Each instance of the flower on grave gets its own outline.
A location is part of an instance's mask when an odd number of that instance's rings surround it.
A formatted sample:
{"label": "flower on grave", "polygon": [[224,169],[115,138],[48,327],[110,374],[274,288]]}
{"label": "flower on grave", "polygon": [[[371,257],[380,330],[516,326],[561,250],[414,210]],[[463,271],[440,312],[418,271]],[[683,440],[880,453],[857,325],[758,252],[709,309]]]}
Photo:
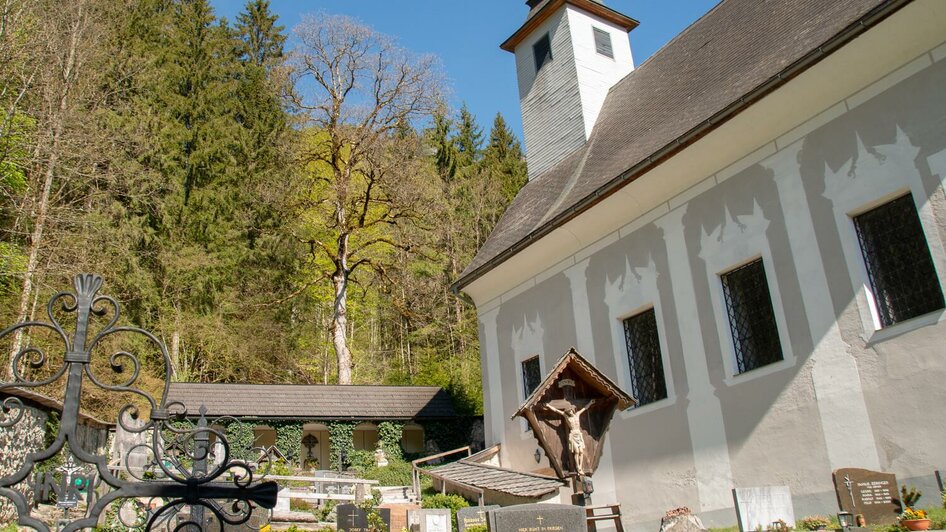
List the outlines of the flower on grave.
{"label": "flower on grave", "polygon": [[901,521],[912,520],[920,520],[929,518],[925,510],[912,508],[913,507],[906,507],[906,509],[900,514],[899,518]]}

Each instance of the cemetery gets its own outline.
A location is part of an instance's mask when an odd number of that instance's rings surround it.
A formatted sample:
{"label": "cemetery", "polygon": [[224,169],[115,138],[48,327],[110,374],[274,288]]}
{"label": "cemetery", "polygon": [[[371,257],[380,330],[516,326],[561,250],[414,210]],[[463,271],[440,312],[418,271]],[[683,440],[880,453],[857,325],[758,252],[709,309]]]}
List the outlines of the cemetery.
{"label": "cemetery", "polygon": [[[177,24],[214,28],[218,50],[200,54],[209,77],[230,52],[242,69],[219,75],[223,87],[243,87],[228,106],[187,114],[182,131],[144,134],[191,150],[181,157],[140,150],[133,171],[158,163],[183,168],[181,198],[126,223],[135,243],[108,275],[75,272],[114,266],[80,245],[44,263],[62,266],[72,283],[48,274],[34,287],[47,200],[27,202],[34,253],[14,257],[0,238],[0,264],[24,264],[18,319],[0,325],[0,350],[10,355],[0,378],[0,531],[335,532],[879,532],[946,531],[946,388],[946,289],[946,3],[941,0],[723,0],[639,66],[632,61],[629,33],[641,23],[598,0],[525,0],[525,20],[499,47],[514,56],[527,153],[503,144],[498,126],[484,152],[464,106],[457,139],[429,80],[433,62],[403,63],[408,54],[347,18],[305,18],[296,29],[299,46],[284,58],[281,31],[265,0],[251,0],[235,26],[202,12],[203,0],[135,9],[126,32],[146,35],[123,49],[124,34],[107,34],[116,54],[158,53],[130,69],[180,71],[169,50],[179,40],[160,33]],[[305,182],[276,226],[271,196],[287,193],[262,163],[279,128],[295,133]],[[234,114],[240,127],[274,127],[220,142],[253,154],[244,160],[208,146],[200,116]],[[155,187],[117,192],[109,210],[129,209],[162,191]],[[75,200],[66,211],[93,235],[108,224],[75,213],[95,211],[93,199]],[[270,101],[286,122],[246,109],[277,83],[289,83]],[[0,53],[17,43],[4,29],[17,20],[9,2],[0,8]],[[208,175],[239,159],[241,168],[210,194]],[[23,189],[0,149],[5,194]],[[53,194],[64,198],[116,184],[104,179]],[[12,143],[7,127],[35,127],[10,114],[0,125],[0,141]],[[106,2],[75,20],[117,16]],[[63,129],[84,121],[50,121],[53,150]],[[503,171],[523,178],[517,185],[488,181]],[[95,174],[110,163],[96,160],[73,172]],[[195,302],[188,298],[227,285],[229,291]],[[199,99],[209,109],[227,91],[220,89]],[[200,76],[165,91],[208,86]],[[157,254],[148,247],[164,236],[174,245]],[[48,7],[29,21],[40,26],[56,13]],[[155,124],[107,115],[107,124]],[[149,267],[170,282],[141,281]],[[193,231],[161,233],[186,221]],[[298,243],[302,258],[279,255]],[[354,111],[345,97],[364,90]],[[67,64],[79,53],[74,34]],[[292,263],[295,277],[274,270]],[[455,194],[433,205],[434,193]]]}
{"label": "cemetery", "polygon": [[[365,477],[403,461],[408,449],[397,430],[374,438],[375,451],[355,448],[351,422],[347,434],[350,447],[332,451],[333,470],[315,470],[304,460],[313,450],[300,435],[305,424],[298,420],[293,439],[265,440],[258,431],[244,442],[227,424],[238,420],[226,412],[199,405],[194,413],[179,393],[165,396],[173,400],[124,405],[114,426],[83,414],[73,394],[60,403],[32,390],[50,379],[41,377],[49,358],[31,358],[28,372],[17,371],[17,387],[4,386],[4,426],[18,432],[3,432],[4,472],[0,489],[16,506],[4,505],[5,517],[42,530],[51,525],[66,530],[92,525],[158,529],[186,526],[216,526],[274,530],[415,531],[545,531],[624,530],[620,505],[594,505],[594,478],[613,415],[634,405],[634,400],[574,349],[564,354],[517,412],[554,468],[548,477],[512,471],[496,465],[497,447],[476,452],[469,446],[414,459],[409,477],[401,476],[401,486]],[[844,467],[833,472],[838,511],[831,515],[796,515],[788,486],[738,487],[732,489],[737,531],[831,530],[855,531],[937,530],[946,526],[946,493],[941,486],[932,504],[919,505],[922,494],[914,487],[899,483],[894,473]],[[69,383],[81,382],[87,373],[78,370],[93,364],[92,350],[112,334],[141,334],[166,356],[165,347],[145,331],[118,324],[118,305],[98,292],[104,281],[93,275],[77,276],[73,293],[63,292],[51,301],[48,326],[67,342],[62,367],[51,374],[69,373]],[[669,509],[659,527],[662,532],[722,530],[705,527],[696,513],[684,508]],[[148,400],[150,396],[136,387],[137,370],[116,385],[90,376],[90,383],[114,392],[131,391]],[[93,337],[86,336],[98,315],[106,315],[107,323]],[[59,312],[78,314],[74,330],[58,320]],[[115,305],[113,317],[99,311],[103,300]],[[102,510],[114,499],[123,500],[112,515]],[[126,367],[113,358],[110,370],[120,376]],[[571,504],[556,504],[560,493],[568,492]],[[53,457],[55,467],[31,471]],[[57,300],[65,301],[60,311],[54,310]],[[133,442],[127,438],[134,435],[148,435]]]}

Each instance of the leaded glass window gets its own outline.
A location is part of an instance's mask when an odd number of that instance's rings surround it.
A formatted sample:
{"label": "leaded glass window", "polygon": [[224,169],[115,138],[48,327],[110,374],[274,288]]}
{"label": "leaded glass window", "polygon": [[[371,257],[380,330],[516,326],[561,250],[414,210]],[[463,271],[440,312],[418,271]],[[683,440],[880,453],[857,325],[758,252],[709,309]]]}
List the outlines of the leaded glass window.
{"label": "leaded glass window", "polygon": [[594,39],[596,51],[597,53],[613,59],[613,51],[611,39],[611,35],[607,31],[597,28],[593,28]]}
{"label": "leaded glass window", "polygon": [[549,35],[546,34],[533,44],[533,49],[536,71],[537,72],[541,69],[543,65],[552,59],[552,53],[550,43]]}
{"label": "leaded glass window", "polygon": [[522,362],[522,369],[524,398],[528,398],[541,382],[541,372],[540,368],[539,357],[535,356]]}
{"label": "leaded glass window", "polygon": [[624,320],[624,328],[631,381],[635,398],[640,406],[667,398],[667,390],[661,353],[655,310],[653,308]]}
{"label": "leaded glass window", "polygon": [[735,350],[737,373],[742,373],[783,360],[783,355],[770,294],[762,259],[758,259],[720,276]]}
{"label": "leaded glass window", "polygon": [[855,217],[854,222],[882,328],[905,320],[944,308],[944,298],[912,196],[908,194]]}

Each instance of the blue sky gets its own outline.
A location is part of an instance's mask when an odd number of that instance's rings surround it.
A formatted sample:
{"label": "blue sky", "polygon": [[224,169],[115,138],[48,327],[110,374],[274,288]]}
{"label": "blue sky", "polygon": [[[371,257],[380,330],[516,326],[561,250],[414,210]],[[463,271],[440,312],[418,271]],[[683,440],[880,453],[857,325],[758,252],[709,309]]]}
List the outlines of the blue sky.
{"label": "blue sky", "polygon": [[[450,102],[456,110],[465,101],[485,131],[489,129],[496,113],[500,112],[521,139],[521,125],[513,55],[499,49],[499,45],[523,23],[528,10],[523,0],[271,0],[271,9],[280,16],[280,23],[290,29],[299,22],[302,14],[324,12],[351,16],[381,32],[395,37],[400,45],[416,53],[431,53],[440,57],[450,88]],[[608,6],[640,21],[640,26],[629,33],[635,65],[639,65],[674,36],[714,6],[718,0],[609,0]],[[243,0],[211,0],[217,14],[233,21],[244,5]]]}

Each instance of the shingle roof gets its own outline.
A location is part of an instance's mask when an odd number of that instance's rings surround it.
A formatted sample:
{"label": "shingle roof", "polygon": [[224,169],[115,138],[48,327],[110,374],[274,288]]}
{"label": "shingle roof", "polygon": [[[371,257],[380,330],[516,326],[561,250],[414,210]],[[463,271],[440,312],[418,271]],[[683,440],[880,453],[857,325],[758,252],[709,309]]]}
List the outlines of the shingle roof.
{"label": "shingle roof", "polygon": [[171,383],[168,402],[179,401],[185,405],[189,414],[196,414],[201,405],[206,406],[209,417],[226,415],[255,418],[334,419],[439,419],[457,416],[447,394],[440,387],[412,386],[305,385],[221,384],[186,383]]}
{"label": "shingle roof", "polygon": [[903,0],[724,0],[618,83],[609,92],[591,136],[585,146],[548,171],[528,182],[454,286],[461,288],[504,260],[630,181],[737,113],[741,104],[751,103],[814,63],[825,53],[846,42],[907,2]]}
{"label": "shingle roof", "polygon": [[529,473],[520,472],[466,460],[461,460],[456,462],[430,470],[433,475],[478,488],[491,490],[522,497],[539,497],[558,491],[565,483],[556,478]]}
{"label": "shingle roof", "polygon": [[[0,389],[0,400],[4,400],[10,397],[15,397],[24,401],[27,406],[34,405],[44,408],[48,410],[53,410],[61,413],[63,409],[63,404],[59,401],[43,394],[31,390],[27,388],[21,388],[10,386]],[[86,414],[80,411],[78,415],[78,419],[80,423],[97,428],[105,428],[114,427],[117,423],[104,421],[92,416]]]}

